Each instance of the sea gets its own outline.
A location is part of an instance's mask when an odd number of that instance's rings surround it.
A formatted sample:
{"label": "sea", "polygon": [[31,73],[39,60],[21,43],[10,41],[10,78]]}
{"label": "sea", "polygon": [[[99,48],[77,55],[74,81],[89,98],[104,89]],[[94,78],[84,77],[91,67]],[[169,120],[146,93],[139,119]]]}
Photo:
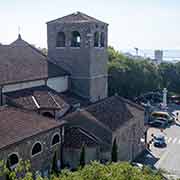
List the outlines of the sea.
{"label": "sea", "polygon": [[[163,61],[169,61],[175,63],[180,61],[180,49],[165,49],[167,50],[159,49],[163,51]],[[143,49],[139,50],[138,51],[138,55],[144,57],[149,58],[147,57],[154,59],[154,51],[156,50],[147,49],[141,50]],[[135,49],[126,49],[122,50],[119,50],[124,53],[129,53],[133,55],[136,55],[136,53]]]}

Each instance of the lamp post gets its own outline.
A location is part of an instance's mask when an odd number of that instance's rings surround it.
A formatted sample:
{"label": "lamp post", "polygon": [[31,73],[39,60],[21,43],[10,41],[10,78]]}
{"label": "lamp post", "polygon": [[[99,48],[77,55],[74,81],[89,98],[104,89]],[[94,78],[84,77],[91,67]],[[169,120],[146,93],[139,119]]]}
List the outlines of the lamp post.
{"label": "lamp post", "polygon": [[168,91],[165,87],[163,90],[163,109],[166,109],[167,107],[167,93]]}

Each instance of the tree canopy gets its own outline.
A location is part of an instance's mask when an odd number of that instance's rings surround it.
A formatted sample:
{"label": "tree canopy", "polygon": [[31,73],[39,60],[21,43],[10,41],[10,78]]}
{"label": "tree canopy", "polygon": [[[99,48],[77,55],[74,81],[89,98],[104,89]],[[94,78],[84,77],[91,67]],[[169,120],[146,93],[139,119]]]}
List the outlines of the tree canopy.
{"label": "tree canopy", "polygon": [[[105,165],[101,164],[98,162],[91,162],[90,164],[85,166],[84,168],[80,167],[79,170],[73,172],[68,170],[62,170],[59,174],[54,174],[52,175],[48,178],[44,178],[40,176],[38,176],[37,180],[91,180],[141,180],[139,179],[146,180],[162,180],[164,179],[161,173],[161,171],[153,170],[147,167],[144,167],[141,169],[137,167],[133,167],[131,164],[127,163],[110,163]],[[3,174],[8,176],[10,180],[19,180],[17,179],[26,180],[33,180],[34,175],[31,171],[30,164],[28,161],[26,162],[21,161],[17,167],[13,170],[9,171],[4,165],[3,161],[1,161],[0,164],[0,178],[1,178]]]}
{"label": "tree canopy", "polygon": [[108,50],[109,61],[108,64],[108,75],[109,95],[113,95],[117,93],[122,96],[128,98],[133,98],[147,92],[152,91],[163,90],[161,89],[166,88],[170,91],[179,94],[180,92],[180,62],[175,64],[169,63],[164,62],[158,65],[154,64],[147,59],[143,60],[142,59],[138,60],[138,59],[135,60],[127,57],[122,54],[114,49],[113,47],[109,47]]}

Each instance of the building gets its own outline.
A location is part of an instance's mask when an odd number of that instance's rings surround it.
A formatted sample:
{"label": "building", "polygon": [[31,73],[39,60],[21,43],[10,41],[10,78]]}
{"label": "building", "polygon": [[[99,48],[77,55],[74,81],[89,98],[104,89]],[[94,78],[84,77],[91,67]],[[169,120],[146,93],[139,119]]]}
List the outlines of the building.
{"label": "building", "polygon": [[[17,40],[9,45],[0,45],[0,103],[1,107],[0,114],[0,136],[6,139],[0,138],[0,157],[6,161],[13,155],[12,166],[16,165],[19,159],[31,159],[33,171],[40,172],[45,176],[50,172],[51,166],[51,161],[55,152],[58,154],[56,161],[59,167],[64,164],[73,169],[78,167],[79,154],[83,144],[86,148],[86,160],[87,164],[91,160],[99,160],[103,162],[110,160],[112,145],[115,138],[118,146],[118,160],[133,160],[137,155],[143,151],[145,147],[141,140],[144,135],[144,109],[133,103],[118,96],[108,97],[107,86],[107,65],[108,25],[105,23],[80,12],[77,12],[61,18],[51,21],[47,23],[48,45],[48,57],[40,51],[22,39],[19,35]],[[37,145],[38,152],[35,157],[32,155],[33,147]],[[52,143],[54,137],[57,147]],[[13,129],[12,133],[8,130]]]}
{"label": "building", "polygon": [[57,162],[60,167],[60,146],[62,137],[61,137],[64,121],[59,122],[40,116],[36,113],[23,110],[11,107],[3,106],[0,109],[0,159],[5,161],[9,160],[9,165],[12,170],[17,165],[20,160],[30,160],[33,170],[37,172],[37,171],[44,176],[48,175],[52,168],[52,160],[56,152]]}
{"label": "building", "polygon": [[[87,154],[86,152],[87,163],[91,159],[95,159],[104,162],[111,161],[111,155],[112,145],[115,138],[117,143],[118,149],[118,160],[123,161],[127,161],[135,159],[144,149],[144,145],[141,141],[141,139],[144,135],[144,109],[138,105],[130,101],[125,99],[118,96],[114,96],[101,101],[100,101],[85,108],[80,109],[64,117],[63,120],[67,122],[66,127],[70,125],[70,129],[74,128],[78,129],[81,133],[88,134],[89,141],[84,141],[79,137],[79,142],[74,144],[72,141],[75,137],[72,136],[73,139],[68,138],[71,143],[65,141],[65,154],[64,156],[65,160],[71,167],[76,168],[79,162],[78,161],[80,154],[81,148],[84,142],[86,146]],[[66,132],[65,135],[66,138]]]}
{"label": "building", "polygon": [[81,96],[93,102],[103,99],[107,97],[107,62],[108,58],[106,48],[107,50],[107,42],[108,26],[107,24],[96,19],[79,12],[51,21],[47,23],[48,45],[48,55],[51,60],[62,67],[66,70],[71,73],[70,80],[70,87],[72,91]]}
{"label": "building", "polygon": [[163,51],[161,50],[155,50],[154,53],[154,58],[157,64],[158,63],[159,64],[163,62]]}

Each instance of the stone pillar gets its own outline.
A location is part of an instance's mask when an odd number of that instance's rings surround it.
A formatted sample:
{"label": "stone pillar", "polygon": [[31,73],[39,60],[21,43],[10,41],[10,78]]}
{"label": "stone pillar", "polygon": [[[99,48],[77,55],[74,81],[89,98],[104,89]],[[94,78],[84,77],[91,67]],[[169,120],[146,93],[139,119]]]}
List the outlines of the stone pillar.
{"label": "stone pillar", "polygon": [[164,88],[163,91],[163,108],[166,108],[167,106],[167,92],[168,92],[166,88]]}

